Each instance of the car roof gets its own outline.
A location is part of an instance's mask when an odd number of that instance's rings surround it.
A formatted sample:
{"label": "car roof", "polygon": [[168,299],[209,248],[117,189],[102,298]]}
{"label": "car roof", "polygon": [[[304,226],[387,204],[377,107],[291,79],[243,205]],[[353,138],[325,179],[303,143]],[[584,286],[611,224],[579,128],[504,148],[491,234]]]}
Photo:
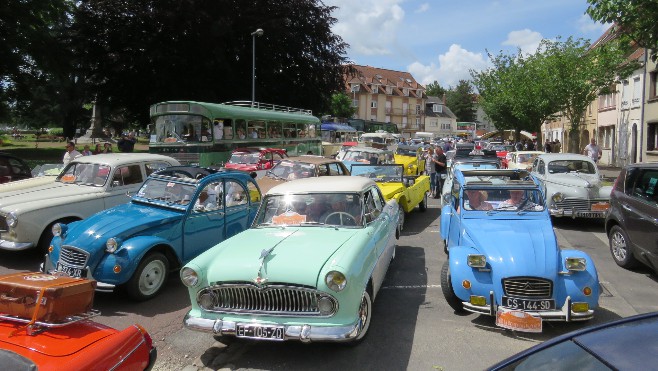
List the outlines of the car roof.
{"label": "car roof", "polygon": [[375,153],[382,154],[380,153],[392,152],[391,150],[387,150],[379,149],[372,147],[351,147],[347,149],[346,148],[346,152],[358,152]]}
{"label": "car roof", "polygon": [[658,168],[658,163],[654,162],[641,162],[643,163],[639,163],[629,164],[624,167],[626,168]]}
{"label": "car roof", "polygon": [[173,166],[158,171],[150,175],[151,178],[157,178],[165,180],[175,180],[187,183],[194,184],[201,182],[202,179],[209,175],[220,173],[223,174],[230,174],[241,178],[252,177],[252,175],[244,171],[227,169],[206,168],[197,166]]}
{"label": "car roof", "polygon": [[543,153],[537,157],[543,159],[548,162],[558,160],[581,160],[593,162],[590,157],[583,155],[579,154],[565,153]]}
{"label": "car roof", "polygon": [[173,164],[178,164],[178,161],[171,157],[163,155],[146,153],[108,153],[106,154],[100,154],[89,156],[84,156],[77,158],[70,162],[83,163],[100,163],[115,166],[122,165],[126,163],[153,161],[166,161]]}
{"label": "car roof", "polygon": [[356,176],[352,177],[338,176],[326,176],[324,177],[316,177],[300,179],[292,181],[285,182],[270,189],[267,193],[268,195],[275,194],[300,193],[320,193],[351,192],[360,193],[370,186],[376,184],[370,179]]}
{"label": "car roof", "polygon": [[341,161],[320,156],[308,155],[301,156],[297,156],[289,157],[282,161],[298,162],[314,164],[318,164],[333,163],[339,162]]}

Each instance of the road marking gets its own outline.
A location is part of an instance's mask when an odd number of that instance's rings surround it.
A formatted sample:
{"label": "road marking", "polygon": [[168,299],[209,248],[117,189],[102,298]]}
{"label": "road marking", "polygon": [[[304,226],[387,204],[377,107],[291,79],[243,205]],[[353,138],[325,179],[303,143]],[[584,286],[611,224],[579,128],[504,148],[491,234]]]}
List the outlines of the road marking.
{"label": "road marking", "polygon": [[415,289],[434,288],[439,288],[442,286],[438,285],[397,285],[393,286],[382,286],[381,289]]}

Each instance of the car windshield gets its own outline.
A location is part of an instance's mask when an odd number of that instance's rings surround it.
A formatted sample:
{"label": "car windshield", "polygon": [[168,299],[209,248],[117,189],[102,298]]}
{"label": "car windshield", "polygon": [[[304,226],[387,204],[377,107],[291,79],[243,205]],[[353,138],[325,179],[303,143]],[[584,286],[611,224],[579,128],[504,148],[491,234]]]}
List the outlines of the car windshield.
{"label": "car windshield", "polygon": [[164,179],[150,178],[142,185],[135,197],[143,201],[169,205],[177,205],[186,206],[191,203],[193,197],[196,189],[194,185],[169,181]]}
{"label": "car windshield", "polygon": [[470,188],[464,189],[464,195],[462,203],[463,210],[470,211],[487,211],[489,216],[499,212],[539,212],[544,211],[544,202],[541,193],[538,189],[497,188],[493,189]]}
{"label": "car windshield", "polygon": [[108,165],[91,163],[70,163],[61,173],[57,178],[56,181],[64,183],[84,185],[99,187],[105,184],[109,176],[111,168]]}
{"label": "car windshield", "polygon": [[534,161],[534,159],[539,155],[537,154],[519,154],[517,157],[518,164],[519,163],[530,163]]}
{"label": "car windshield", "polygon": [[411,156],[415,157],[417,153],[417,149],[415,148],[399,148],[396,150],[396,154],[406,156]]}
{"label": "car windshield", "polygon": [[58,176],[61,172],[64,166],[63,164],[60,163],[56,164],[45,164],[36,166],[31,172],[33,177],[48,176]]}
{"label": "car windshield", "polygon": [[229,160],[229,163],[236,164],[253,164],[258,163],[258,162],[260,158],[260,154],[258,153],[234,153]]}
{"label": "car windshield", "polygon": [[404,167],[400,165],[381,165],[377,166],[363,165],[352,165],[351,170],[351,175],[356,176],[360,176],[372,179],[377,182],[403,182],[403,171]]}
{"label": "car windshield", "polygon": [[316,225],[358,228],[362,227],[362,216],[363,210],[361,198],[357,193],[306,193],[304,194],[269,195],[264,199],[257,216],[254,225],[258,227],[283,226],[311,226]]}
{"label": "car windshield", "polygon": [[555,173],[567,173],[574,172],[588,174],[596,174],[596,169],[594,164],[588,161],[582,160],[559,160],[555,161],[551,161],[548,165],[548,172],[552,174]]}
{"label": "car windshield", "polygon": [[281,161],[267,173],[274,178],[285,179],[298,179],[311,177],[315,177],[315,166],[312,164],[311,164],[285,160]]}

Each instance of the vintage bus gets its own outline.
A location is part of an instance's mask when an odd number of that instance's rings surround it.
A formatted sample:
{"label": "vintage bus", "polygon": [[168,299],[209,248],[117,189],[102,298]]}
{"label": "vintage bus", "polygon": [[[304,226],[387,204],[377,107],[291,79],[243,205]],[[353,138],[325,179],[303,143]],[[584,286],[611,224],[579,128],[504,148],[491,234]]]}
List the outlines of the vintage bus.
{"label": "vintage bus", "polygon": [[184,164],[197,164],[201,166],[222,166],[229,158],[232,150],[239,147],[255,147],[282,148],[286,150],[289,156],[312,154],[321,155],[320,120],[308,110],[286,107],[248,101],[238,101],[219,104],[188,101],[169,101],[154,104],[149,108],[151,117],[149,152],[164,154],[175,158]]}
{"label": "vintage bus", "polygon": [[331,122],[323,122],[321,125],[321,135],[323,151],[322,155],[327,156],[336,155],[339,151],[345,142],[353,142],[357,141],[359,132],[357,133],[356,129],[346,124]]}

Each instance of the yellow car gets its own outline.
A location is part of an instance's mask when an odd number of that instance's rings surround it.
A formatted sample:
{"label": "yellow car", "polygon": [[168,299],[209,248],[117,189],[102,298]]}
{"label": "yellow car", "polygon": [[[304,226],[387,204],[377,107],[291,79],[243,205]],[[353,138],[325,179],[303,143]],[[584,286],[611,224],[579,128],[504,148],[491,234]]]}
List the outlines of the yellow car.
{"label": "yellow car", "polygon": [[399,145],[395,153],[394,158],[396,164],[403,165],[404,169],[404,175],[420,175],[424,173],[425,169],[425,159],[423,153],[423,148],[418,146]]}

